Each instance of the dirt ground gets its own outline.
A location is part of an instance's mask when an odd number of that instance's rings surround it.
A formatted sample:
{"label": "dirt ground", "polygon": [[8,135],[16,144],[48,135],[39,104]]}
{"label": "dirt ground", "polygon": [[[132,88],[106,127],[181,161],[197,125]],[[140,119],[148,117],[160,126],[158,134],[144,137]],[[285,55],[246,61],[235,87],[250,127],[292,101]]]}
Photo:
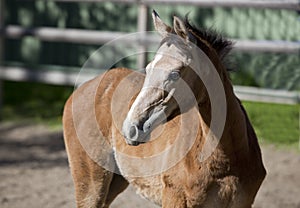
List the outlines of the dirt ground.
{"label": "dirt ground", "polygon": [[[73,190],[73,186],[68,166],[66,154],[64,148],[62,133],[61,131],[49,131],[45,126],[35,126],[28,124],[0,124],[0,207],[3,208],[70,208],[75,207]],[[268,173],[268,175],[259,192],[254,205],[255,208],[300,208],[300,153],[295,151],[285,150],[279,150],[270,146],[262,146],[263,156]],[[126,207],[144,208],[157,207],[136,195],[132,187],[129,187],[125,192],[118,196],[112,205],[113,208]]]}

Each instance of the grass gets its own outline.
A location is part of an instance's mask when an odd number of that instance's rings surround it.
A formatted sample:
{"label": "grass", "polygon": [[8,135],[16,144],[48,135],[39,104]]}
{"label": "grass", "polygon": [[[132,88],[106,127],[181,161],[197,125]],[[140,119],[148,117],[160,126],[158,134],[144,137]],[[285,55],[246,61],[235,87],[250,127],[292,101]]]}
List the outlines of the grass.
{"label": "grass", "polygon": [[263,103],[247,102],[243,102],[253,126],[254,126],[256,132],[260,142],[267,143],[271,143],[277,146],[291,146],[298,147],[299,143],[300,135],[300,129],[299,125],[300,119],[299,115],[300,111],[300,105],[291,105],[275,104]]}

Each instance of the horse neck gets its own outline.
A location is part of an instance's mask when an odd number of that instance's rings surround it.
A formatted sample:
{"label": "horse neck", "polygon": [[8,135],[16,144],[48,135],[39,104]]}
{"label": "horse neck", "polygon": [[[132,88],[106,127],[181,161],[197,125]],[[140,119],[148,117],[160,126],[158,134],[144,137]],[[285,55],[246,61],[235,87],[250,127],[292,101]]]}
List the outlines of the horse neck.
{"label": "horse neck", "polygon": [[[220,74],[220,77],[222,81],[226,98],[226,120],[223,133],[220,139],[219,147],[229,154],[232,154],[232,151],[237,152],[237,148],[241,158],[247,157],[249,149],[247,129],[248,121],[239,101],[234,94],[233,87],[226,70],[224,69],[222,64],[219,61],[217,64],[212,60],[217,70]],[[211,106],[210,99],[207,93],[207,102],[199,104],[199,111],[201,116],[202,122],[202,129],[207,132],[211,121]]]}

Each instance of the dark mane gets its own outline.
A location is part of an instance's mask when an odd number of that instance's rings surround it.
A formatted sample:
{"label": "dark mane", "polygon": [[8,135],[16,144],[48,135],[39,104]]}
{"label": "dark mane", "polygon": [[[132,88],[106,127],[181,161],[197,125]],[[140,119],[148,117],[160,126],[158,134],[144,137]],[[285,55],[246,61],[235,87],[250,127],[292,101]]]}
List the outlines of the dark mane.
{"label": "dark mane", "polygon": [[195,38],[199,38],[206,41],[210,44],[212,48],[214,48],[221,59],[222,61],[226,56],[231,50],[233,46],[233,42],[225,38],[219,33],[212,29],[199,29],[192,25],[191,24],[189,21],[187,16],[186,15],[185,21],[185,25],[189,31],[190,31],[198,37]]}

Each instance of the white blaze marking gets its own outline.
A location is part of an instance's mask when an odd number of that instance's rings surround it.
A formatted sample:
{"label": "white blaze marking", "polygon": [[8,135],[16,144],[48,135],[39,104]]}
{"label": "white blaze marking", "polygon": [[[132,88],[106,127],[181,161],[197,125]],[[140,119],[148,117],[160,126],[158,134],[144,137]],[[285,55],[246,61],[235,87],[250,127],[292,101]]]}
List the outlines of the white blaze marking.
{"label": "white blaze marking", "polygon": [[139,100],[141,100],[141,97],[144,91],[142,87],[141,91],[132,105],[128,113],[126,120],[130,120],[128,121],[131,122],[132,116],[134,110],[138,104]]}
{"label": "white blaze marking", "polygon": [[162,59],[163,55],[161,54],[157,54],[151,64],[151,67],[149,68],[154,69],[154,66]]}
{"label": "white blaze marking", "polygon": [[[140,101],[142,98],[143,100],[143,94],[145,93],[146,89],[143,87],[140,92],[136,99],[132,105],[130,111],[128,113],[127,118],[129,121],[133,118],[132,117],[133,112]],[[151,70],[155,68],[153,67],[162,59],[163,55],[161,54],[157,54],[152,62],[151,61],[150,68]]]}

